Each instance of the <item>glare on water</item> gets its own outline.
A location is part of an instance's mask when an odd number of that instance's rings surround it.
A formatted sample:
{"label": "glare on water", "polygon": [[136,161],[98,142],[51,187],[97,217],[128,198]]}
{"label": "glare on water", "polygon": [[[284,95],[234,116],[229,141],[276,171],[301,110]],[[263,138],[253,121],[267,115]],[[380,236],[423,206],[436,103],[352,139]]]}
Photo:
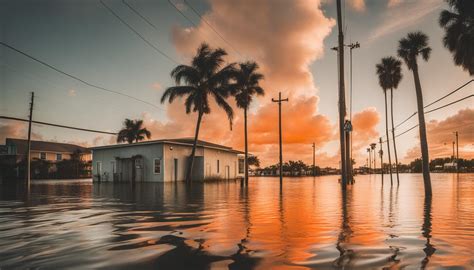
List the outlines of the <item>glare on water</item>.
{"label": "glare on water", "polygon": [[392,186],[386,176],[383,186],[379,175],[357,175],[355,185],[349,187],[346,196],[342,196],[337,176],[297,178],[286,178],[281,190],[277,178],[251,178],[249,187],[243,187],[237,181],[194,184],[190,187],[180,183],[161,184],[145,183],[133,185],[104,183],[94,184],[88,180],[74,181],[42,181],[33,183],[29,196],[17,187],[0,186],[0,267],[24,268],[28,267],[61,268],[128,268],[189,269],[327,269],[335,268],[358,269],[446,267],[474,268],[474,174],[432,174],[433,188],[433,200],[425,200],[421,174],[402,174],[399,183]]}

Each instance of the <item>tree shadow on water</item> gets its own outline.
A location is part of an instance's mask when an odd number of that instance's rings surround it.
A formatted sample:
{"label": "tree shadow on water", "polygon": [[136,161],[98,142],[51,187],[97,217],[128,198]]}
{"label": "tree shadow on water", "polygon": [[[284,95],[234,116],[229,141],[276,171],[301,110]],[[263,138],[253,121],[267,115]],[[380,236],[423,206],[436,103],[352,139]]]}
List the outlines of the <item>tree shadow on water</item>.
{"label": "tree shadow on water", "polygon": [[426,268],[432,255],[436,252],[436,248],[432,245],[430,239],[431,241],[432,234],[431,236],[432,228],[432,200],[431,196],[427,196],[426,198],[425,196],[424,208],[424,212],[422,230],[422,234],[425,239],[426,237],[426,242],[425,247],[423,250],[425,254],[425,256],[421,263],[421,268],[424,269]]}
{"label": "tree shadow on water", "polygon": [[160,238],[155,244],[168,244],[176,247],[157,258],[153,263],[160,269],[210,269],[211,264],[219,261],[232,260],[233,262],[228,265],[229,269],[254,269],[259,263],[260,259],[251,257],[246,251],[244,240],[238,244],[239,248],[237,252],[230,256],[225,256],[213,255],[204,250],[204,240],[198,241],[199,245],[198,248],[194,248],[186,243],[186,239],[178,236],[171,235],[167,235]]}

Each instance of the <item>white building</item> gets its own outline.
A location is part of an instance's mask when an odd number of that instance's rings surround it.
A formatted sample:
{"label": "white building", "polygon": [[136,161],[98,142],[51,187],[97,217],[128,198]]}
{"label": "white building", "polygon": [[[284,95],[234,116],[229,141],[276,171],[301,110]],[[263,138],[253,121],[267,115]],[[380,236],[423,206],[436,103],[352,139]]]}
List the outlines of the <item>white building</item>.
{"label": "white building", "polygon": [[[138,182],[142,181],[153,182],[160,182],[183,181],[185,180],[189,157],[191,153],[193,141],[192,139],[167,139],[161,140],[148,141],[130,144],[121,144],[97,147],[92,147],[93,159],[93,175],[94,181],[101,181]],[[193,168],[193,180],[199,181],[213,179],[232,179],[244,177],[244,163],[243,152],[224,146],[203,141],[198,141]]]}

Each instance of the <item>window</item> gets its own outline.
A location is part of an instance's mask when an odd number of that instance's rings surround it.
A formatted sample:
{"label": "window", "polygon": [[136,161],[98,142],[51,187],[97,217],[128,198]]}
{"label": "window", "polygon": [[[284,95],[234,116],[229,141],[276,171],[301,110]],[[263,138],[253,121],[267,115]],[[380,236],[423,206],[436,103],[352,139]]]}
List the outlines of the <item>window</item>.
{"label": "window", "polygon": [[160,159],[156,158],[158,159],[154,159],[154,174],[161,174],[161,159]]}
{"label": "window", "polygon": [[219,159],[218,161],[217,159],[217,173],[219,173],[220,169]]}
{"label": "window", "polygon": [[239,160],[238,168],[239,174],[243,174],[244,172],[244,159],[239,159],[238,162]]}
{"label": "window", "polygon": [[61,161],[62,159],[62,154],[56,154],[56,159],[57,161]]}
{"label": "window", "polygon": [[45,160],[46,158],[46,153],[42,152],[40,152],[40,159]]}

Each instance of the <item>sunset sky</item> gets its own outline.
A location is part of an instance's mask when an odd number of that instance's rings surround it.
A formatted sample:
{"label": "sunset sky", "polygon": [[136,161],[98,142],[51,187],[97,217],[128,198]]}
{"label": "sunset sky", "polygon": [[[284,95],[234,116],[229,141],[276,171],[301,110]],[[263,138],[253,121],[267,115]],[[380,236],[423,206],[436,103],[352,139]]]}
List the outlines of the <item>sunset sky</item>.
{"label": "sunset sky", "polygon": [[[270,100],[280,92],[291,101],[282,105],[283,125],[284,159],[301,159],[310,164],[312,157],[312,142],[317,144],[316,164],[322,166],[338,166],[337,54],[330,48],[337,44],[336,10],[335,0],[190,0],[186,1],[206,20],[201,19],[183,0],[171,0],[175,7],[167,1],[130,0],[126,1],[153,24],[156,30],[120,1],[104,0],[104,2],[151,43],[177,62],[187,64],[201,42],[208,42],[211,46],[225,48],[229,54],[228,62],[254,60],[258,62],[265,77],[262,85],[267,93],[252,104],[249,120],[249,151],[260,157],[263,165],[275,164],[278,158],[278,107]],[[30,91],[36,94],[34,113],[35,120],[100,130],[119,131],[124,118],[144,119],[153,139],[188,137],[193,136],[196,114],[186,115],[182,102],[159,105],[159,99],[166,87],[174,85],[169,73],[177,64],[155,51],[110,13],[98,0],[72,1],[55,0],[41,1],[1,0],[0,5],[0,40],[60,69],[92,83],[130,95],[157,105],[159,109],[122,96],[100,91],[80,83],[45,67],[8,48],[0,47],[0,115],[27,118]],[[398,40],[411,31],[421,30],[429,36],[432,53],[428,62],[419,62],[425,105],[474,78],[454,64],[451,54],[442,44],[443,31],[438,24],[439,12],[448,6],[441,0],[386,0],[375,1],[345,0],[344,18],[346,43],[358,41],[362,47],[353,51],[353,96],[354,156],[358,166],[365,164],[367,146],[385,134],[384,98],[375,73],[375,65],[385,56],[396,56]],[[430,158],[450,156],[454,130],[460,133],[460,157],[474,159],[474,102],[472,98],[426,115]],[[231,132],[224,112],[213,105],[212,114],[204,116],[201,139],[243,149],[242,111],[235,108],[234,128]],[[35,125],[33,138],[82,144],[88,146],[114,143],[116,137]],[[395,93],[394,108],[396,125],[417,110],[412,73],[403,65],[403,79]],[[401,162],[408,162],[421,156],[418,146],[418,128],[396,139]],[[26,125],[0,119],[0,145],[8,137],[26,138]],[[434,108],[474,93],[474,82],[468,86],[428,109]],[[416,116],[396,130],[399,134],[418,123]],[[349,54],[346,49],[346,89],[349,94]]]}

